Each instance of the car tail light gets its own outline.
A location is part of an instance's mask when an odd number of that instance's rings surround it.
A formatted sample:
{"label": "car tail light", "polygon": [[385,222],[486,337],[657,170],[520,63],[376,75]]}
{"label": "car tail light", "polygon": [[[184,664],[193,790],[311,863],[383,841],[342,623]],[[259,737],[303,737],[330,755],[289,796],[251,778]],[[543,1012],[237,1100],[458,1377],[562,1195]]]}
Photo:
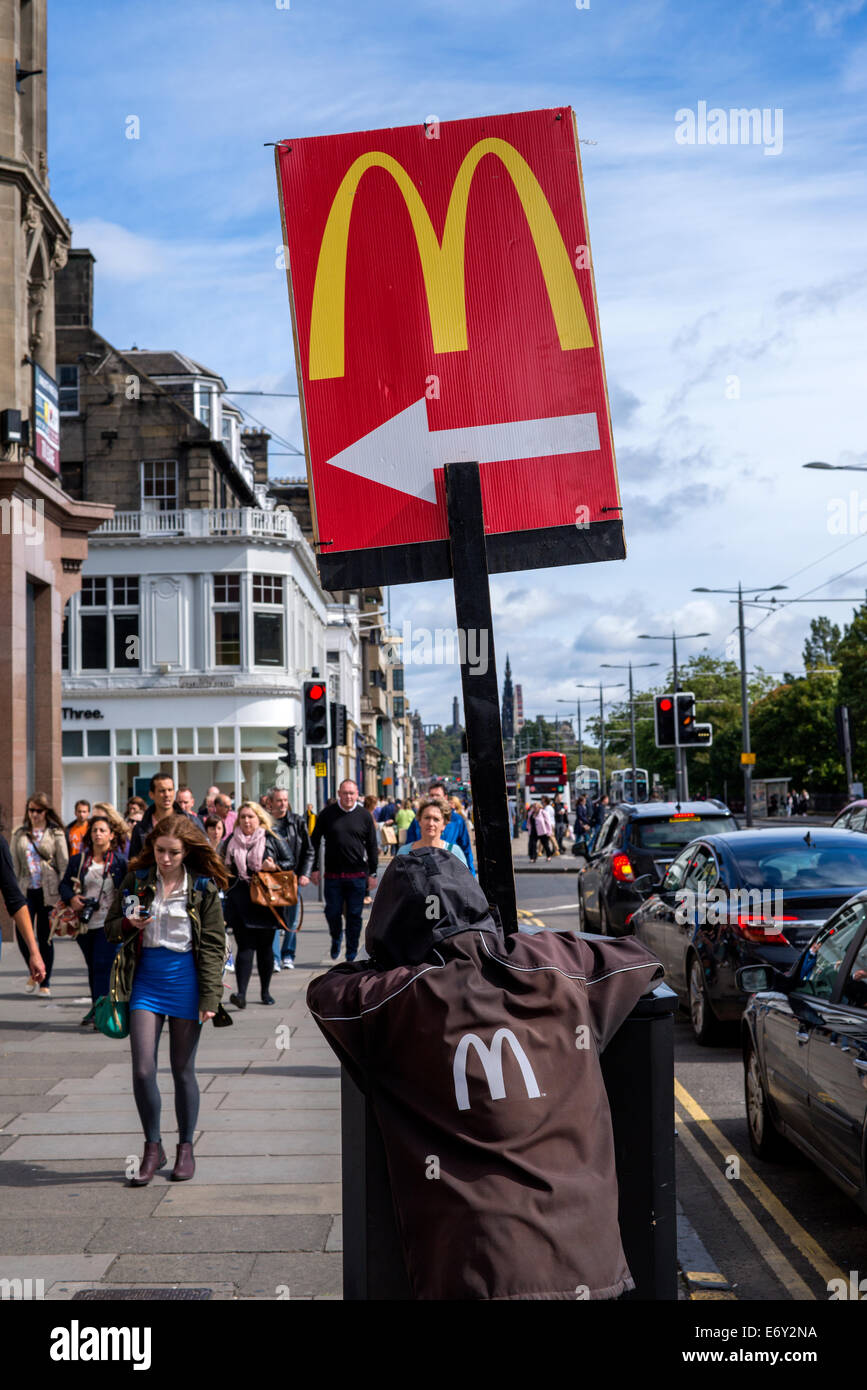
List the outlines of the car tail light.
{"label": "car tail light", "polygon": [[783,922],[793,922],[800,919],[788,916],[768,918],[738,914],[736,918],[730,921],[730,925],[737,935],[752,943],[773,944],[789,944],[777,924]]}
{"label": "car tail light", "polygon": [[612,873],[614,878],[620,882],[631,881],[634,877],[633,869],[628,855],[624,853],[616,853],[612,859]]}

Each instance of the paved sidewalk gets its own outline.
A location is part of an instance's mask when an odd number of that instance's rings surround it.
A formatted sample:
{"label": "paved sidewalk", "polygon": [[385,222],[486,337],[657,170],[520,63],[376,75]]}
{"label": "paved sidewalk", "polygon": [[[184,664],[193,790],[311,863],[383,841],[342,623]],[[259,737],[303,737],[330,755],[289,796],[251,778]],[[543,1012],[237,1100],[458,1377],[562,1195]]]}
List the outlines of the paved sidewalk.
{"label": "paved sidewalk", "polygon": [[141,1156],[143,1141],[131,1091],[129,1045],[80,1028],[88,1004],[83,956],[74,942],[58,942],[50,1001],[24,993],[25,968],[15,943],[3,942],[0,982],[0,1279],[43,1280],[46,1299],[70,1299],[79,1290],[199,1288],[219,1299],[342,1298],[339,1067],[307,1012],[304,997],[308,980],[329,965],[327,928],[313,889],[307,889],[296,971],[281,971],[272,978],[273,1007],[261,1006],[255,969],[244,1013],[227,1004],[235,976],[228,974],[224,999],[234,1020],[233,1028],[204,1027],[196,1067],[203,1096],[195,1146],[197,1170],[193,1181],[178,1185],[168,1180],[177,1141],[166,1029],[161,1043],[159,1080],[163,1099],[163,1141],[170,1164],[146,1188],[127,1188],[123,1171],[130,1155]]}
{"label": "paved sidewalk", "polygon": [[572,853],[572,840],[564,841],[564,851],[558,856],[554,856],[549,862],[541,851],[535,862],[529,860],[527,849],[528,843],[528,834],[522,830],[517,838],[512,838],[512,854],[514,871],[521,873],[577,873],[584,860]]}

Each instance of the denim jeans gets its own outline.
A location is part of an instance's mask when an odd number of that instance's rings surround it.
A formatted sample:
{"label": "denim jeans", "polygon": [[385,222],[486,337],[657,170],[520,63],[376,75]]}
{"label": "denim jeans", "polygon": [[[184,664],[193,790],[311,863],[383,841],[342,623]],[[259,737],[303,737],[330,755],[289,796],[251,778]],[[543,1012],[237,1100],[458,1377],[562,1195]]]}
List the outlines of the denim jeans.
{"label": "denim jeans", "polygon": [[283,961],[295,959],[297,934],[296,925],[299,909],[298,903],[293,907],[286,907],[285,912],[286,928],[275,928],[272,945],[275,964]]}
{"label": "denim jeans", "polygon": [[353,957],[357,953],[361,931],[364,898],[367,890],[367,876],[363,875],[356,878],[334,879],[324,878],[324,897],[325,913],[333,945],[339,946],[343,930],[343,919],[345,915],[346,943],[346,958]]}

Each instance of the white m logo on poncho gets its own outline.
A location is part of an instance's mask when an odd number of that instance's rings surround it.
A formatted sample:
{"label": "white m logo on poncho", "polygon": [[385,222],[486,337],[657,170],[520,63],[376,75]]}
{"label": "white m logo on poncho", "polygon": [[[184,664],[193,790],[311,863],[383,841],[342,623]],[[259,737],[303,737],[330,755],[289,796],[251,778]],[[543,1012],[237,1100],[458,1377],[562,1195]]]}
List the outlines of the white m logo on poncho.
{"label": "white m logo on poncho", "polygon": [[504,1099],[506,1095],[503,1073],[502,1051],[504,1042],[508,1041],[514,1056],[519,1065],[529,1098],[537,1098],[541,1094],[531,1066],[523,1049],[512,1031],[507,1028],[501,1028],[494,1035],[489,1048],[477,1035],[470,1033],[461,1038],[455,1053],[453,1072],[457,1106],[460,1111],[470,1109],[466,1071],[469,1048],[473,1045],[482,1064],[492,1100]]}

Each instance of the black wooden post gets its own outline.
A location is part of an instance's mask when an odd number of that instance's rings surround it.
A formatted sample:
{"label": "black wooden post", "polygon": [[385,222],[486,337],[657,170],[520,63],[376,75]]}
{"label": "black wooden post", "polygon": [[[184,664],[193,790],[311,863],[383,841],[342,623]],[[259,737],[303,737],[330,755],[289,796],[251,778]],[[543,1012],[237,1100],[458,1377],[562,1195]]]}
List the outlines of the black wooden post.
{"label": "black wooden post", "polygon": [[461,461],[445,464],[445,482],[456,614],[460,646],[462,687],[472,795],[479,882],[488,899],[498,907],[505,933],[517,932],[516,892],[511,847],[498,686],[494,646],[486,547],[478,463]]}

